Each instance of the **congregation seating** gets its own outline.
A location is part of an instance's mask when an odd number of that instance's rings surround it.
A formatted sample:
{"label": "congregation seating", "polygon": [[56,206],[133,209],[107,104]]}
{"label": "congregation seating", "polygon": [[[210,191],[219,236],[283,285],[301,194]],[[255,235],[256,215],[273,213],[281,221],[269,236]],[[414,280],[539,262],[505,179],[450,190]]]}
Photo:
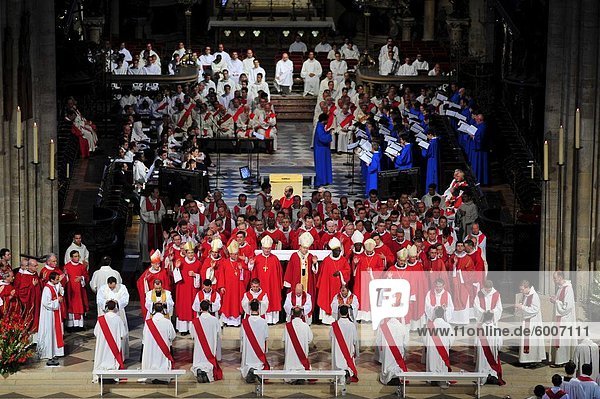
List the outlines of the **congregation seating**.
{"label": "congregation seating", "polygon": [[97,373],[99,381],[100,391],[100,397],[104,397],[104,379],[130,378],[152,378],[156,379],[173,378],[174,380],[175,397],[178,397],[178,377],[186,374],[187,370],[177,369],[175,370],[167,370],[163,371],[155,370],[118,370],[98,371]]}
{"label": "congregation seating", "polygon": [[264,380],[285,379],[303,379],[307,380],[328,379],[333,381],[334,389],[334,396],[338,397],[338,392],[341,392],[345,396],[346,390],[345,370],[257,370],[253,373],[260,378],[258,384],[257,382],[256,392],[259,397],[264,395]]}

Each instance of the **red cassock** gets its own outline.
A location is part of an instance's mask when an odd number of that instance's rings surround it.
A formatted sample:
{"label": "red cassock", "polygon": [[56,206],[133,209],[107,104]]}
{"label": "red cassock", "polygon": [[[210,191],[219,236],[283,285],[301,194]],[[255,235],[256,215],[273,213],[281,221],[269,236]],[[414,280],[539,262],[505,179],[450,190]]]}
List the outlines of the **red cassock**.
{"label": "red cassock", "polygon": [[260,235],[260,239],[261,241],[264,236],[269,236],[272,238],[274,245],[273,243],[273,248],[275,248],[280,241],[282,249],[289,249],[289,243],[285,235],[281,230],[277,229],[273,231],[266,230]]}
{"label": "red cassock", "polygon": [[168,273],[165,269],[161,267],[158,271],[154,272],[150,267],[142,273],[142,274],[138,279],[136,284],[141,304],[141,309],[144,320],[146,316],[146,308],[144,304],[146,292],[151,291],[154,287],[154,281],[159,278],[162,282],[162,287],[164,290],[171,291],[171,281]]}
{"label": "red cassock", "polygon": [[[336,260],[332,256],[328,256],[321,262],[317,286],[318,292],[317,305],[329,315],[332,313],[331,304],[332,299],[338,292],[339,294],[342,284],[342,279],[347,284],[350,278],[351,269],[347,259],[341,256]],[[333,277],[334,273],[339,271],[342,275]]]}
{"label": "red cassock", "polygon": [[[313,255],[308,252],[306,259],[306,263],[304,266],[304,276],[302,268],[303,268],[302,261],[298,252],[293,252],[289,260],[285,271],[284,280],[286,286],[293,290],[298,283],[302,283],[306,292],[311,295],[311,298],[315,298],[317,275],[312,270]],[[314,307],[314,299],[313,301],[313,309]]]}
{"label": "red cassock", "polygon": [[198,259],[194,257],[191,261],[186,258],[181,262],[180,269],[182,280],[176,283],[176,287],[175,310],[178,320],[183,321],[192,321],[194,318],[194,311],[191,309],[198,290],[200,289],[194,286],[195,277],[189,275],[191,271],[195,274],[200,274],[201,265]]}
{"label": "red cassock", "polygon": [[[67,282],[68,278],[64,271],[58,267],[51,269],[45,265],[40,272],[40,278],[42,285],[42,290],[45,285],[49,282],[49,277],[52,272],[56,272],[63,277],[61,283],[66,292],[67,288]],[[61,314],[64,321],[67,317],[67,309],[66,302],[64,299],[60,304],[61,310]]]}
{"label": "red cassock", "polygon": [[230,259],[223,259],[217,271],[217,289],[225,288],[225,292],[222,296],[222,300],[221,313],[226,317],[239,317],[242,313],[241,302],[248,283],[250,279],[249,272],[245,263],[239,260],[234,261]]}
{"label": "red cassock", "polygon": [[20,272],[15,274],[14,287],[16,291],[16,295],[22,303],[26,317],[30,314],[33,316],[31,328],[31,332],[37,332],[39,320],[41,301],[41,281],[37,274],[22,273]]}
{"label": "red cassock", "polygon": [[252,278],[257,278],[260,280],[262,290],[267,294],[269,301],[267,312],[271,312],[280,311],[282,302],[281,293],[283,286],[283,273],[281,264],[278,258],[274,255],[264,256],[264,254],[258,254],[254,261],[254,267],[252,271]]}
{"label": "red cassock", "polygon": [[1,298],[3,303],[0,307],[0,317],[9,317],[14,313],[19,311],[19,300],[16,294],[12,297],[11,295],[15,288],[12,284],[8,284],[4,285],[0,285],[0,300]]}
{"label": "red cassock", "polygon": [[337,237],[339,239],[343,249],[343,255],[348,259],[351,257],[352,253],[353,243],[351,237],[348,236],[344,233],[339,233]]}
{"label": "red cassock", "polygon": [[67,312],[73,314],[75,320],[80,320],[87,311],[89,311],[89,307],[87,293],[80,281],[74,281],[78,277],[83,277],[86,284],[89,284],[89,278],[86,266],[80,263],[76,264],[69,262],[64,267],[67,275],[69,279],[67,291]]}
{"label": "red cassock", "polygon": [[417,261],[413,264],[407,263],[408,276],[407,280],[409,281],[411,288],[411,296],[415,295],[416,301],[410,302],[409,315],[410,320],[417,321],[425,314],[425,297],[429,290],[429,283],[428,278],[424,272],[423,266],[420,261]]}
{"label": "red cassock", "polygon": [[437,258],[433,261],[428,259],[423,263],[424,268],[428,273],[428,277],[430,286],[432,289],[435,285],[435,281],[440,277],[444,282],[446,287],[450,287],[448,275],[444,261],[441,259]]}
{"label": "red cassock", "polygon": [[385,269],[384,261],[375,252],[370,256],[363,252],[354,256],[353,259],[358,259],[358,263],[356,266],[354,273],[354,280],[353,293],[358,296],[359,305],[359,309],[366,312],[370,311],[370,301],[368,289],[368,285],[363,287],[363,284],[368,282],[372,279],[381,278],[381,272]]}
{"label": "red cassock", "polygon": [[318,246],[318,249],[321,250],[328,248],[329,241],[333,238],[335,237],[337,238],[338,233],[330,233],[326,231],[324,231],[321,236],[320,239]]}
{"label": "red cassock", "polygon": [[375,248],[375,252],[377,255],[382,254],[384,255],[386,263],[386,265],[392,265],[395,263],[396,257],[394,253],[388,248],[385,244]]}
{"label": "red cassock", "polygon": [[250,259],[254,257],[255,249],[256,251],[256,246],[248,242],[246,242],[244,246],[240,246],[239,249],[239,254],[240,258]]}
{"label": "red cassock", "polygon": [[[477,248],[474,252],[468,255],[473,262],[473,267],[470,278],[471,283],[479,283],[481,288],[483,286],[485,279],[485,267],[483,259],[481,255],[481,249]],[[475,298],[477,294],[477,288],[471,284],[472,288],[471,298]]]}
{"label": "red cassock", "polygon": [[[463,310],[467,308],[470,294],[471,296],[471,301],[474,299],[472,291],[472,284],[470,280],[473,276],[472,269],[473,271],[473,263],[471,259],[468,255],[461,257],[454,255],[452,262],[456,261],[456,271],[460,270],[461,274],[452,272],[452,283],[451,288],[453,304],[455,310]],[[461,283],[461,275],[463,280]]]}

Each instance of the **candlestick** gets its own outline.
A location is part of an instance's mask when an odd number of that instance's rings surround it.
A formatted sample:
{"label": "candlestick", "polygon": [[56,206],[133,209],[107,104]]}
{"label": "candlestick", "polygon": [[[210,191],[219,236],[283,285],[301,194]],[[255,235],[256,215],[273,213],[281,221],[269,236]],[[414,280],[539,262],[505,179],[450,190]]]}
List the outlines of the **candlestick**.
{"label": "candlestick", "polygon": [[39,163],[39,138],[38,127],[37,123],[34,122],[33,127],[33,161],[34,165]]}
{"label": "candlestick", "polygon": [[18,148],[22,148],[23,146],[22,128],[21,115],[21,111],[19,106],[17,106],[16,127],[17,132],[16,133],[16,147]]}
{"label": "candlestick", "polygon": [[543,158],[544,164],[543,177],[544,181],[548,181],[549,179],[549,162],[548,164],[549,158],[549,145],[547,139],[544,143],[544,147]]}
{"label": "candlestick", "polygon": [[66,178],[69,179],[70,177],[70,165],[68,162],[66,165]]}
{"label": "candlestick", "polygon": [[51,139],[50,142],[50,160],[49,179],[51,180],[55,180],[55,144],[53,139]]}
{"label": "candlestick", "polygon": [[558,139],[559,143],[558,164],[560,165],[564,165],[564,129],[562,125],[561,125],[559,129],[559,137]]}
{"label": "candlestick", "polygon": [[576,109],[575,130],[575,149],[579,149],[581,148],[580,143],[580,130],[581,120],[580,109],[578,108]]}

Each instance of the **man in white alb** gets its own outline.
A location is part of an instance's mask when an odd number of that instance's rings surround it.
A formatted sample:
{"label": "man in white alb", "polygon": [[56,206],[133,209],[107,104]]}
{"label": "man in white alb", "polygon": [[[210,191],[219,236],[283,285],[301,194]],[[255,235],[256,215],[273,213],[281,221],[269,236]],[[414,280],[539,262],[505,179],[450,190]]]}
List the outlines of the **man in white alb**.
{"label": "man in white alb", "polygon": [[243,378],[249,383],[255,382],[256,378],[254,374],[254,370],[261,370],[270,368],[266,355],[267,351],[268,327],[266,320],[259,315],[260,302],[253,300],[250,304],[250,315],[242,321],[242,327],[240,330],[242,359],[240,370]]}
{"label": "man in white alb", "polygon": [[302,310],[298,308],[293,310],[291,322],[286,322],[283,335],[284,345],[284,370],[310,370],[311,368],[308,358],[309,350],[309,345],[313,338],[313,334],[309,325],[302,320]]}
{"label": "man in white alb", "polygon": [[293,82],[293,73],[294,67],[293,63],[289,58],[288,53],[282,53],[282,59],[277,62],[274,83],[278,93],[281,93],[285,95],[290,93]]}
{"label": "man in white alb", "polygon": [[129,303],[129,293],[125,285],[118,283],[115,277],[112,276],[107,279],[107,283],[103,285],[98,289],[96,303],[97,301],[98,315],[104,314],[106,310],[106,305],[111,301],[116,303],[117,308],[112,311],[119,316],[125,328],[126,332],[123,337],[122,341],[121,350],[123,354],[123,359],[126,360],[129,356],[129,343],[128,324],[126,314],[126,308]]}
{"label": "man in white alb", "polygon": [[118,284],[122,284],[122,279],[120,273],[116,270],[111,267],[111,259],[108,255],[102,258],[102,259],[100,268],[94,272],[90,281],[90,288],[95,294],[100,286],[106,284],[108,277],[115,277]]}
{"label": "man in white alb", "polygon": [[99,316],[94,331],[94,335],[96,339],[94,358],[93,375],[93,381],[97,382],[98,378],[97,371],[116,370],[124,367],[124,359],[122,353],[122,344],[125,336],[129,333],[118,314],[118,307],[117,302],[113,300],[106,301],[104,308],[105,312]]}
{"label": "man in white alb", "polygon": [[[575,301],[574,293],[571,281],[565,279],[564,272],[556,270],[553,274],[553,278],[556,289],[556,294],[550,297],[550,302],[554,304],[554,324],[559,332],[563,328],[574,328],[576,320]],[[558,336],[552,338],[550,354],[554,365],[559,366],[564,364],[572,359],[572,355],[574,348],[577,344],[577,339],[568,334],[558,334]]]}
{"label": "man in white alb", "polygon": [[190,331],[194,341],[193,363],[191,369],[192,373],[196,376],[198,382],[203,383],[211,382],[223,379],[223,374],[219,364],[220,354],[218,350],[221,346],[221,326],[219,320],[214,316],[210,314],[210,304],[207,300],[200,303],[200,312],[199,317],[194,318],[191,324]]}
{"label": "man in white alb", "polygon": [[289,50],[290,53],[298,52],[302,53],[306,53],[307,52],[307,48],[306,44],[301,41],[301,36],[297,35],[294,42],[290,45]]}
{"label": "man in white alb", "polygon": [[314,52],[310,51],[308,55],[308,59],[304,61],[301,72],[301,76],[304,80],[304,96],[309,95],[314,96],[318,94],[319,86],[320,82],[320,78],[322,74],[322,68],[320,62],[317,60],[315,58]]}
{"label": "man in white alb", "polygon": [[415,67],[411,62],[410,58],[406,56],[405,61],[405,63],[403,64],[398,68],[397,75],[402,76],[414,76],[418,75],[417,69]]}
{"label": "man in white alb", "polygon": [[333,78],[337,81],[338,85],[342,85],[344,81],[344,75],[348,69],[346,61],[342,60],[340,52],[336,52],[334,60],[330,62],[330,68],[333,74]]}
{"label": "man in white alb", "polygon": [[[165,371],[171,370],[174,361],[170,351],[172,343],[176,337],[176,333],[172,323],[165,315],[166,309],[162,303],[155,303],[152,310],[152,317],[145,320],[142,342],[143,346],[141,366],[141,369],[150,371],[154,370]],[[158,383],[161,381],[157,379],[152,381]]]}
{"label": "man in white alb", "polygon": [[[519,303],[515,304],[515,309],[521,314],[522,320],[522,327],[533,331],[537,328],[542,328],[542,319],[541,304],[539,296],[529,281],[523,280],[520,284],[520,291],[522,295]],[[545,345],[542,339],[537,339],[526,335],[521,337],[519,356],[519,363],[524,365],[524,367],[529,368],[534,367],[536,363],[541,362],[546,359]]]}
{"label": "man in white alb", "polygon": [[332,360],[334,369],[344,370],[346,373],[346,383],[358,382],[357,370],[354,357],[357,351],[358,341],[358,334],[355,324],[349,318],[349,309],[346,305],[339,308],[340,319],[332,323],[330,333],[330,337],[332,341]]}
{"label": "man in white alb", "polygon": [[242,73],[244,73],[244,65],[242,61],[238,57],[238,53],[234,51],[232,53],[230,62],[228,64],[228,68],[231,79],[237,84],[239,82],[239,78]]}
{"label": "man in white alb", "polygon": [[380,383],[398,386],[400,382],[398,377],[407,370],[405,359],[406,349],[409,342],[409,331],[403,322],[397,318],[386,318],[379,325],[376,335],[376,344],[380,349],[380,355],[381,371],[379,375]]}

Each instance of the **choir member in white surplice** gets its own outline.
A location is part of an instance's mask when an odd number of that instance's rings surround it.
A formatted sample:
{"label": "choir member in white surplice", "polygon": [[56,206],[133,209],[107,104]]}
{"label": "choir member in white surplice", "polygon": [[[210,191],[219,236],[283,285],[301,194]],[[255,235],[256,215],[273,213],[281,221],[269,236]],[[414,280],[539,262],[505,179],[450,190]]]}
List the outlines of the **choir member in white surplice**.
{"label": "choir member in white surplice", "polygon": [[[520,284],[521,299],[519,303],[515,304],[515,309],[521,313],[522,321],[522,327],[531,331],[542,327],[542,320],[541,305],[539,296],[529,281],[523,280]],[[519,362],[529,367],[546,359],[545,345],[542,339],[538,339],[527,336],[521,336],[519,356]]]}
{"label": "choir member in white surplice", "polygon": [[173,359],[170,352],[172,343],[176,337],[176,332],[170,320],[165,317],[166,309],[162,303],[154,303],[152,310],[152,314],[151,318],[145,320],[142,342],[143,346],[142,354],[141,369],[149,371],[155,370],[160,371],[167,371],[172,369],[173,363]]}
{"label": "choir member in white surplice", "polygon": [[308,55],[308,59],[304,61],[301,72],[301,78],[304,79],[304,96],[309,95],[315,96],[318,94],[320,82],[320,78],[322,74],[322,67],[319,61],[314,58],[314,52],[310,51]]}
{"label": "choir member in white surplice", "polygon": [[[599,388],[598,385],[590,376],[592,373],[592,364],[584,364],[582,367],[582,372],[575,380],[579,382],[583,392],[582,398],[588,399],[595,399],[599,397],[598,392]],[[575,399],[580,399],[579,397]]]}
{"label": "choir member in white surplice", "polygon": [[94,331],[96,339],[93,372],[93,379],[96,383],[98,379],[96,371],[117,370],[124,367],[123,349],[122,344],[125,337],[128,333],[127,329],[118,313],[118,303],[114,300],[108,300],[105,304],[104,313],[99,316]]}
{"label": "choir member in white surplice", "polygon": [[223,374],[218,362],[220,359],[219,351],[221,338],[221,326],[219,320],[214,316],[209,313],[210,305],[209,301],[201,301],[200,306],[201,312],[199,316],[192,321],[191,332],[194,342],[193,363],[191,369],[192,373],[196,376],[198,382],[203,383],[211,382],[223,379]]}
{"label": "choir member in white surplice", "polygon": [[435,316],[434,309],[441,306],[445,312],[445,320],[451,322],[454,310],[454,307],[451,294],[445,289],[445,283],[443,279],[440,278],[435,281],[435,288],[427,293],[425,297],[425,313],[428,320],[434,320]]}
{"label": "choir member in white surplice", "polygon": [[287,294],[284,304],[284,309],[286,313],[286,322],[290,322],[292,315],[292,311],[297,308],[302,311],[302,316],[305,322],[310,325],[312,321],[312,299],[310,294],[305,292],[302,283],[297,283],[294,291]]}
{"label": "choir member in white surplice", "polygon": [[277,62],[274,83],[275,87],[279,93],[283,92],[283,94],[289,94],[293,83],[293,73],[294,67],[293,63],[289,58],[288,52],[282,54],[282,59]]}
{"label": "choir member in white surplice", "polygon": [[59,281],[60,275],[56,272],[50,272],[49,279],[42,292],[38,334],[38,340],[37,351],[40,359],[48,359],[47,366],[58,366],[57,357],[64,357],[64,329],[62,319],[61,303],[63,300],[63,295],[62,288]]}
{"label": "choir member in white surplice", "polygon": [[[477,349],[477,372],[488,374],[487,383],[502,385],[505,384],[502,378],[502,371],[499,354],[503,343],[502,336],[499,332],[495,330],[494,317],[494,313],[490,311],[485,311],[482,316],[481,322],[478,326],[478,335],[475,339],[475,345]],[[481,381],[482,385],[486,381]]]}
{"label": "choir member in white surplice", "polygon": [[494,323],[498,323],[502,315],[503,309],[500,293],[493,287],[493,282],[490,280],[486,280],[482,289],[477,294],[473,302],[474,315],[477,320],[480,321],[484,312],[491,311],[494,315]]}
{"label": "choir member in white surplice", "polygon": [[117,283],[117,279],[111,276],[107,279],[107,283],[99,288],[97,294],[97,299],[98,315],[104,314],[107,302],[114,301],[117,303],[117,310],[115,311],[119,316],[124,324],[126,333],[123,339],[122,345],[123,357],[125,361],[129,356],[129,342],[128,325],[125,308],[129,303],[129,293],[125,285]]}
{"label": "choir member in white surplice", "polygon": [[250,304],[250,316],[242,321],[242,328],[240,329],[241,347],[242,357],[240,370],[243,378],[245,378],[247,383],[251,383],[255,382],[256,378],[253,372],[255,370],[269,369],[270,367],[266,358],[268,333],[268,325],[265,319],[259,316],[259,311],[260,303],[254,299]]}
{"label": "choir member in white surplice", "polygon": [[334,369],[346,370],[346,383],[358,382],[357,367],[356,369],[355,359],[358,343],[358,336],[357,329],[354,323],[349,317],[349,306],[340,306],[339,311],[340,318],[332,323],[330,331],[330,337],[332,341],[332,360]]}
{"label": "choir member in white surplice", "polygon": [[556,295],[550,297],[550,302],[554,303],[553,325],[557,327],[559,333],[557,337],[552,338],[550,351],[552,360],[555,365],[561,365],[571,360],[573,351],[577,343],[577,339],[572,336],[568,333],[564,334],[560,334],[562,328],[566,327],[568,332],[570,328],[574,328],[576,320],[575,300],[573,288],[571,281],[565,279],[563,271],[556,271],[553,275],[554,282],[556,287]]}
{"label": "choir member in white surplice", "polygon": [[572,361],[566,364],[564,369],[565,371],[565,375],[562,382],[561,387],[562,390],[569,395],[570,398],[577,399],[584,398],[584,392],[580,381],[575,378],[576,366]]}
{"label": "choir member in white surplice", "polygon": [[[558,374],[554,374],[551,379],[552,383],[552,387],[546,389],[542,399],[572,399],[569,394],[563,391],[561,387],[563,382],[562,377]],[[594,398],[597,396],[585,396],[585,398]]]}
{"label": "choir member in white surplice", "polygon": [[575,348],[573,356],[573,361],[578,369],[578,374],[582,374],[582,368],[583,364],[592,364],[592,372],[590,376],[593,379],[598,383],[600,371],[599,346],[588,337],[584,337],[581,341]]}
{"label": "choir member in white surplice", "polygon": [[101,260],[102,264],[99,269],[94,272],[90,280],[89,286],[95,294],[99,288],[106,283],[107,279],[112,276],[116,278],[118,284],[122,284],[122,279],[120,273],[114,269],[110,266],[111,260],[110,256],[106,256]]}
{"label": "choir member in white surplice", "polygon": [[[451,371],[449,354],[450,348],[455,338],[450,324],[444,319],[445,311],[443,307],[439,306],[434,309],[434,320],[429,320],[427,324],[427,333],[425,338],[426,354],[426,372],[445,373]],[[444,329],[449,334],[433,334],[434,331],[443,331]]]}
{"label": "choir member in white surplice", "polygon": [[382,384],[399,385],[399,377],[403,372],[407,371],[405,360],[406,349],[409,342],[409,332],[404,323],[399,318],[389,318],[383,320],[379,325],[376,336],[376,344],[380,351],[381,371],[379,375],[379,379]]}
{"label": "choir member in white surplice", "polygon": [[218,316],[221,305],[221,295],[213,288],[212,284],[212,280],[206,278],[203,282],[203,288],[199,291],[196,296],[193,303],[192,308],[195,312],[201,312],[200,303],[205,300],[210,302],[210,306],[209,310],[212,315]]}
{"label": "choir member in white surplice", "polygon": [[[308,358],[309,350],[309,345],[313,338],[313,334],[309,325],[304,322],[301,317],[303,312],[299,309],[294,309],[291,321],[285,324],[283,336],[285,360],[284,361],[284,370],[310,370],[311,368]],[[290,383],[290,380],[285,381]]]}

